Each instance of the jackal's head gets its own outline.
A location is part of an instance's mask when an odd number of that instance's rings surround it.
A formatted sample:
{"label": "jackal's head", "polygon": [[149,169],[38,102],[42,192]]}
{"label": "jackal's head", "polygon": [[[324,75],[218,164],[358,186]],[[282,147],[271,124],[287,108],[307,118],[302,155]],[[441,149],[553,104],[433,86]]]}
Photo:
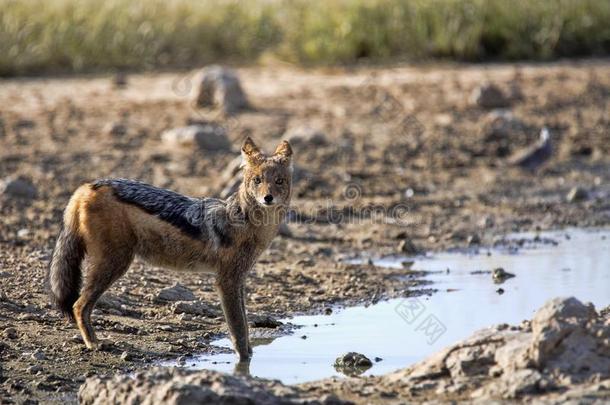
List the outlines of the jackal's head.
{"label": "jackal's head", "polygon": [[260,206],[268,208],[288,205],[290,200],[292,176],[292,149],[287,141],[282,141],[277,147],[275,151],[272,155],[268,156],[262,153],[249,136],[244,142],[241,150],[243,161],[244,174],[241,192],[246,193],[248,199],[256,201]]}

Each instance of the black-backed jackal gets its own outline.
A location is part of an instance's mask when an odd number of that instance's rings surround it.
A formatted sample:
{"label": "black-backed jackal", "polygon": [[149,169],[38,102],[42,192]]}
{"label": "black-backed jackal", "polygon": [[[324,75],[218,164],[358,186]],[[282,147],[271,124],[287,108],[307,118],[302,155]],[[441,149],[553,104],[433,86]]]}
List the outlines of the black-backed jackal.
{"label": "black-backed jackal", "polygon": [[105,179],[82,185],[73,194],[65,210],[63,228],[58,238],[49,269],[48,280],[51,297],[61,311],[76,322],[87,347],[93,349],[98,345],[90,318],[96,301],[114,282],[126,272],[135,255],[154,265],[176,269],[212,273],[216,275],[216,285],[235,350],[242,361],[247,361],[252,353],[248,333],[244,284],[246,274],[277,233],[289,204],[291,195],[292,151],[288,142],[282,141],[271,156],[264,155],[249,137],[242,146],[243,168],[243,181],[238,191],[226,200],[211,198],[193,198],[135,181],[123,179]]}

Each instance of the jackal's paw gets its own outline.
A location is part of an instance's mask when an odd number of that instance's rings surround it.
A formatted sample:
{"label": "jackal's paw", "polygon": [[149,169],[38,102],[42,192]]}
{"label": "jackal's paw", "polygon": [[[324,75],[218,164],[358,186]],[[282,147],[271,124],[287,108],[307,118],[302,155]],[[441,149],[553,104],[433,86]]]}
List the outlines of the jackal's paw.
{"label": "jackal's paw", "polygon": [[96,342],[86,341],[85,340],[85,345],[88,350],[91,351],[95,351],[99,350],[99,342],[95,341]]}

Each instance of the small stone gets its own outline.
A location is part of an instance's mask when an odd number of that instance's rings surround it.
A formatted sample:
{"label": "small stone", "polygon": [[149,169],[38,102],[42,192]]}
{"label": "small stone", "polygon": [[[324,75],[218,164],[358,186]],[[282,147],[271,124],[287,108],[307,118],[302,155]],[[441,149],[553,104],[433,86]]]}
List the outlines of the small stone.
{"label": "small stone", "polygon": [[221,126],[213,124],[206,124],[204,125],[198,124],[175,128],[167,130],[161,134],[161,140],[167,145],[171,147],[183,147],[192,148],[196,146],[201,150],[209,152],[227,152],[231,150],[231,144],[226,134],[226,131]]}
{"label": "small stone", "polygon": [[492,277],[495,283],[501,283],[505,281],[506,279],[510,278],[515,277],[515,275],[511,273],[507,272],[502,268],[497,268],[492,271]]}
{"label": "small stone", "polygon": [[330,143],[326,135],[321,131],[317,129],[309,127],[296,127],[291,129],[290,129],[284,134],[283,139],[288,140],[293,147],[298,148],[312,146],[324,146]]}
{"label": "small stone", "polygon": [[370,359],[362,354],[354,352],[350,352],[338,357],[335,361],[334,366],[337,370],[349,376],[353,376],[361,374],[372,366],[373,364]]}
{"label": "small stone", "polygon": [[124,361],[129,361],[131,360],[131,356],[129,352],[125,351],[123,351],[120,357],[121,360]]}
{"label": "small stone", "polygon": [[177,283],[172,286],[160,290],[156,296],[154,301],[195,301],[196,297],[191,290],[184,286],[178,283]]}
{"label": "small stone", "polygon": [[27,238],[30,232],[29,233],[29,229],[25,228],[18,230],[17,235],[18,238],[22,239]]}
{"label": "small stone", "polygon": [[490,83],[486,83],[476,88],[471,95],[471,101],[475,104],[486,109],[501,108],[505,108],[510,105],[510,101],[501,89],[497,86]]}
{"label": "small stone", "polygon": [[492,226],[493,226],[494,222],[493,218],[489,216],[484,216],[479,220],[478,224],[480,228],[488,228]]}
{"label": "small stone", "polygon": [[327,315],[331,315],[333,312],[332,308],[328,307],[324,309],[324,314]]}
{"label": "small stone", "polygon": [[35,374],[41,371],[42,371],[42,366],[38,365],[34,365],[29,367],[28,367],[27,371],[31,374]]}
{"label": "small stone", "polygon": [[103,130],[104,133],[113,136],[121,136],[126,134],[127,132],[127,127],[125,124],[116,122],[114,123],[110,123],[106,124]]}
{"label": "small stone", "polygon": [[251,315],[249,321],[252,327],[261,328],[269,328],[274,329],[279,327],[283,325],[283,323],[267,315]]}
{"label": "small stone", "polygon": [[285,237],[290,238],[293,236],[292,232],[289,227],[287,223],[283,222],[282,222],[279,227],[278,232],[279,235]]}
{"label": "small stone", "polygon": [[0,195],[6,196],[10,198],[25,199],[30,200],[36,198],[38,193],[36,188],[28,179],[19,177],[20,178],[7,178],[0,182]]}
{"label": "small stone", "polygon": [[480,237],[476,234],[471,234],[473,235],[469,235],[467,239],[467,242],[469,246],[479,245],[481,242],[481,241]]}
{"label": "small stone", "polygon": [[38,360],[38,361],[47,359],[46,358],[46,356],[39,348],[32,353],[30,357],[34,360]]}
{"label": "small stone", "polygon": [[416,255],[420,253],[420,251],[410,239],[405,239],[400,242],[398,246],[398,250],[402,253],[409,255]]}
{"label": "small stone", "polygon": [[566,197],[568,202],[572,203],[582,201],[588,199],[589,196],[587,191],[581,187],[577,186],[572,188],[569,192]]}
{"label": "small stone", "polygon": [[12,327],[7,327],[9,328],[5,328],[3,333],[6,338],[11,339],[16,339],[18,335],[16,329]]}
{"label": "small stone", "polygon": [[114,75],[112,83],[115,88],[124,88],[126,87],[128,82],[127,79],[127,74],[123,72],[118,72]]}
{"label": "small stone", "polygon": [[199,300],[190,302],[177,301],[173,306],[174,313],[179,314],[186,314],[191,315],[202,316],[210,318],[215,318],[219,316],[219,311],[214,308],[208,304]]}
{"label": "small stone", "polygon": [[502,288],[499,288],[495,291],[500,295],[501,295],[506,291]]}

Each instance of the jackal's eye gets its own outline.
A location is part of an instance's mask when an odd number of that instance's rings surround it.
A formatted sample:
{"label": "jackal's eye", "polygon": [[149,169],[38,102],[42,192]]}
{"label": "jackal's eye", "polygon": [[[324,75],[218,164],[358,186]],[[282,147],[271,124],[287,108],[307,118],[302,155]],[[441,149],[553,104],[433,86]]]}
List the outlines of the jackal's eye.
{"label": "jackal's eye", "polygon": [[282,185],[284,183],[284,179],[282,178],[277,178],[275,181],[276,184],[278,185]]}
{"label": "jackal's eye", "polygon": [[254,183],[258,185],[259,183],[260,185],[262,181],[260,176],[255,176],[254,179]]}

